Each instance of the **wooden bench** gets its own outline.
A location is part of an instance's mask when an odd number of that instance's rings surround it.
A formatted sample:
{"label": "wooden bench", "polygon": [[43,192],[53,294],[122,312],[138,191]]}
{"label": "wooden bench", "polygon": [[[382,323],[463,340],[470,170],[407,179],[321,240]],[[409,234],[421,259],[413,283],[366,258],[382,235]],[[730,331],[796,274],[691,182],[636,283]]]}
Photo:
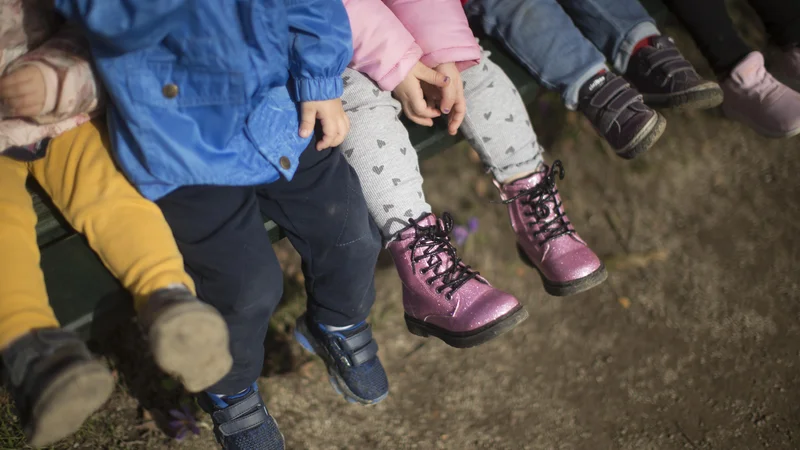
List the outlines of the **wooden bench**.
{"label": "wooden bench", "polygon": [[[87,246],[85,240],[68,226],[61,216],[41,194],[39,187],[32,183],[30,189],[33,195],[39,222],[37,226],[38,240],[42,255],[41,266],[44,272],[51,304],[62,325],[66,328],[77,331],[85,337],[96,337],[104,335],[116,322],[117,318],[124,317],[132,311],[130,298],[117,281],[106,270],[98,258]],[[525,69],[516,63],[491,40],[481,40],[484,48],[492,52],[492,60],[503,68],[515,84],[526,103],[530,104],[535,98],[538,86]],[[421,158],[427,158],[459,142],[463,137],[448,135],[441,126],[430,128],[408,125],[412,141]],[[664,5],[658,0],[644,0],[643,3],[661,20],[665,15]],[[265,226],[274,243],[282,238],[281,230],[271,221],[266,221]]]}

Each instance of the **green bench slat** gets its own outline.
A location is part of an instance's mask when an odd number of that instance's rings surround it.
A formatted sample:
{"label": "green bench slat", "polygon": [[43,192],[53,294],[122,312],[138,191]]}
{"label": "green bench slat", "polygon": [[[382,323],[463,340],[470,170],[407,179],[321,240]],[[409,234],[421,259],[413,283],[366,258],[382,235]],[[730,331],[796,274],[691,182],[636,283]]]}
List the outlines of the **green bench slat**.
{"label": "green bench slat", "polygon": [[[30,188],[38,217],[37,236],[42,255],[41,266],[45,276],[50,303],[63,326],[79,332],[85,337],[102,335],[115,324],[117,318],[127,316],[121,313],[132,311],[130,297],[104,267],[97,256],[89,249],[83,237],[76,235],[50,203],[42,198],[40,189],[32,181]],[[442,122],[431,128],[416,126],[406,121],[412,142],[421,158],[427,158],[461,141],[464,137],[448,135]],[[491,59],[503,68],[517,87],[525,102],[529,105],[535,98],[538,86],[525,69],[517,64],[491,40],[485,39],[480,42],[491,54]],[[642,2],[659,21],[666,16],[665,6],[658,0],[643,0]],[[264,223],[272,242],[276,242],[284,237],[280,229],[270,220]]]}

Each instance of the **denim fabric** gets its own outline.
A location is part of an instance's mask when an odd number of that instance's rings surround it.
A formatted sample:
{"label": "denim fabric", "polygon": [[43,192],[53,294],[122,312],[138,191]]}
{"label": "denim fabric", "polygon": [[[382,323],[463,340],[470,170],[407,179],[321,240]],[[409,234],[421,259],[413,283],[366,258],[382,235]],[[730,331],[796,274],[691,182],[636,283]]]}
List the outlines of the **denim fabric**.
{"label": "denim fabric", "polygon": [[297,101],[325,100],[339,97],[342,92],[341,74],[352,57],[352,40],[348,17],[341,0],[56,0],[55,5],[65,16],[83,26],[90,42],[97,69],[112,100],[108,117],[112,146],[121,169],[146,197],[155,200],[180,187],[191,185],[249,186],[275,181],[281,176],[290,180],[297,168],[298,158],[310,141],[299,137]]}
{"label": "denim fabric", "polygon": [[659,34],[654,22],[640,3],[634,0],[469,0],[465,7],[469,17],[479,22],[487,34],[501,41],[512,54],[526,67],[542,86],[560,93],[567,107],[574,110],[577,106],[580,87],[594,75],[606,67],[606,60],[610,61],[618,72],[625,72],[633,47],[642,39]]}

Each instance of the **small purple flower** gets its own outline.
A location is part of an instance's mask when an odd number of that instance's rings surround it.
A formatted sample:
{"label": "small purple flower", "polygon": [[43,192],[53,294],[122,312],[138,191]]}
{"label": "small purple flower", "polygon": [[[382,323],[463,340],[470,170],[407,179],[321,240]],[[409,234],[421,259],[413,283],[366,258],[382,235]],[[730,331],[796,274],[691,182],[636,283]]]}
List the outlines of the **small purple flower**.
{"label": "small purple flower", "polygon": [[453,237],[456,245],[461,246],[465,243],[470,234],[469,230],[466,226],[458,225],[453,228]]}
{"label": "small purple flower", "polygon": [[453,239],[457,246],[462,246],[466,242],[470,235],[474,234],[478,230],[479,222],[476,217],[471,217],[468,221],[466,226],[462,225],[456,225],[453,229]]}
{"label": "small purple flower", "polygon": [[182,405],[180,410],[174,409],[170,410],[169,414],[176,420],[172,420],[169,424],[170,429],[173,431],[175,440],[182,441],[190,432],[195,435],[199,435],[200,431],[197,425],[195,417],[187,405]]}
{"label": "small purple flower", "polygon": [[477,217],[471,217],[468,221],[467,227],[470,234],[473,234],[477,232],[479,226],[479,222]]}

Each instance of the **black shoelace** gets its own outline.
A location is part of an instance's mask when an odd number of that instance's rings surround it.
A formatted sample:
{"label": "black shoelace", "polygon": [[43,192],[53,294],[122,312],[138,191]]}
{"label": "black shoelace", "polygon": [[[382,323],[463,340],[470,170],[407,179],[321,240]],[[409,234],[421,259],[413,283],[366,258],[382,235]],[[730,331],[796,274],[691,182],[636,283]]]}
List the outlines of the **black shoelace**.
{"label": "black shoelace", "polygon": [[[445,296],[447,300],[451,299],[453,293],[470,280],[475,278],[480,274],[461,261],[458,257],[449,237],[454,225],[453,219],[449,213],[444,213],[441,218],[436,224],[429,226],[420,226],[416,220],[410,218],[409,223],[414,227],[416,234],[409,246],[412,253],[412,271],[416,274],[416,264],[422,261],[426,261],[428,265],[420,270],[423,275],[431,271],[434,275],[426,279],[427,285],[431,285],[440,278],[442,285],[436,288],[437,294],[449,289]],[[443,266],[444,262],[440,254],[446,254],[449,258],[449,265]],[[421,249],[421,255],[416,255],[417,249]],[[482,281],[479,277],[477,281]]]}
{"label": "black shoelace", "polygon": [[[565,171],[560,160],[556,160],[550,168],[544,179],[534,187],[522,191],[515,196],[502,201],[506,204],[511,203],[521,198],[521,203],[529,207],[529,211],[524,212],[525,217],[534,217],[534,221],[528,222],[528,226],[540,225],[539,230],[533,233],[534,238],[543,235],[540,245],[563,235],[574,233],[571,224],[561,208],[562,204],[557,198],[558,191],[555,183],[557,178],[564,179]],[[545,221],[552,213],[552,220]]]}

